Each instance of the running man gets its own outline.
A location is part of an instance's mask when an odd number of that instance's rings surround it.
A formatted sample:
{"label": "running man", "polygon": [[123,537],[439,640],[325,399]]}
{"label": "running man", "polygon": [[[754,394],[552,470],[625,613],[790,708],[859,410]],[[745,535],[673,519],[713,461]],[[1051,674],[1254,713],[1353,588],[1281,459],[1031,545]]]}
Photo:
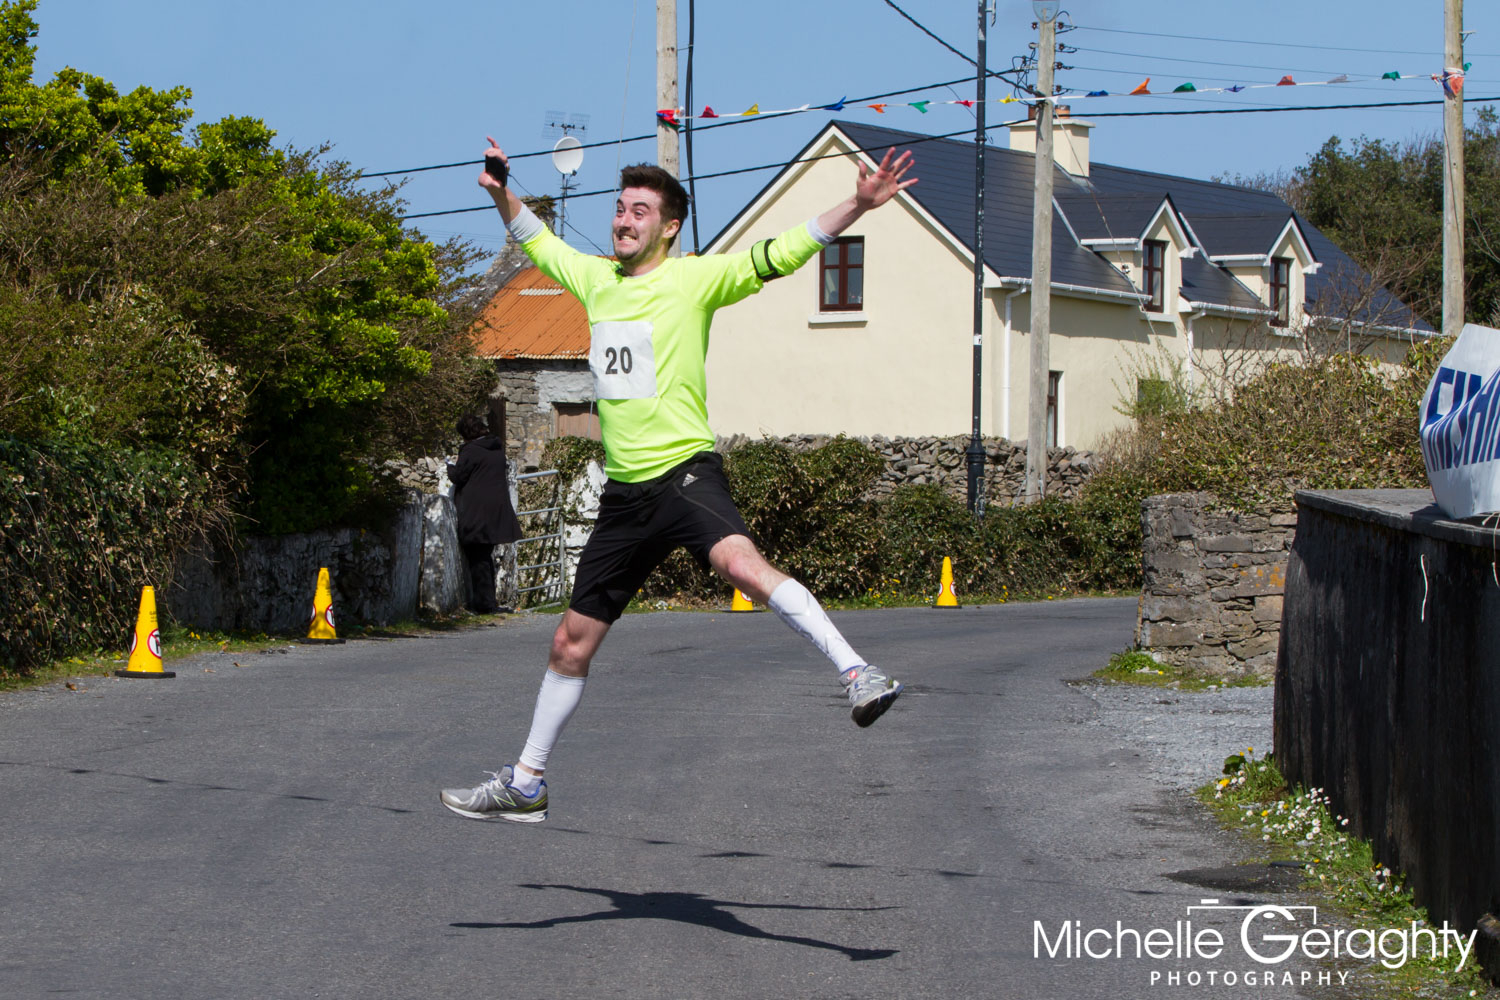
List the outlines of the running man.
{"label": "running man", "polygon": [[608,474],[595,528],[580,557],[572,598],[555,633],[527,741],[516,765],[507,765],[477,787],[446,789],[439,795],[444,806],[464,817],[538,823],[547,817],[547,787],[543,777],[551,752],[582,696],[592,659],[611,626],[654,569],[679,545],[754,601],[764,603],[834,662],[850,702],[852,718],[861,727],[870,725],[894,703],[904,687],[852,650],[809,590],[765,561],[733,503],[707,418],[705,360],[712,314],[810,261],[864,213],[887,202],[917,179],[905,179],[913,155],[889,150],[873,173],[861,162],[853,196],[812,220],[738,254],[675,258],[668,254],[687,214],[688,194],[673,175],[654,165],[625,167],[611,230],[616,260],[583,254],[567,246],[507,189],[508,160],[491,137],[479,183],[491,196],[511,233],[542,272],[557,281],[584,304],[591,326],[590,362]]}

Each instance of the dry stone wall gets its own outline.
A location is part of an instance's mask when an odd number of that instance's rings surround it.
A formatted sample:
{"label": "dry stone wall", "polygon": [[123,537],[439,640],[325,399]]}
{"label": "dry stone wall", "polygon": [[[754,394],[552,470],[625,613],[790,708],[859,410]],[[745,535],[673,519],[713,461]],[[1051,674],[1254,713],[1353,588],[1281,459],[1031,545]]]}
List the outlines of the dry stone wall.
{"label": "dry stone wall", "polygon": [[[967,497],[967,460],[968,436],[892,438],[878,436],[854,438],[875,450],[887,464],[871,493],[881,499],[903,484],[936,484],[960,500]],[[1024,491],[1026,446],[1003,438],[985,438],[983,442],[985,453],[985,495],[987,505],[1010,505],[1018,502]],[[1049,450],[1045,494],[1072,500],[1091,474],[1094,460],[1091,452],[1068,448],[1054,448]],[[820,447],[835,439],[830,435],[801,435],[772,439],[800,452]],[[742,435],[719,439],[715,449],[722,452],[758,440]]]}
{"label": "dry stone wall", "polygon": [[1295,513],[1249,514],[1217,510],[1209,494],[1165,494],[1147,498],[1142,505],[1143,590],[1139,605],[1137,644],[1164,662],[1203,672],[1270,676],[1275,668],[1282,614],[1287,559],[1297,520]]}

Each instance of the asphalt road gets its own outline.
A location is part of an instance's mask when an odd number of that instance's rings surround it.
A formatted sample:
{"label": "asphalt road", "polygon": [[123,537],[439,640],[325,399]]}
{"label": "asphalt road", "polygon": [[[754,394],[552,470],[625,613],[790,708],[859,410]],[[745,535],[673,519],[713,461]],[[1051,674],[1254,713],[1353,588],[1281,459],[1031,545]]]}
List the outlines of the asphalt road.
{"label": "asphalt road", "polygon": [[[994,997],[1297,996],[1299,987],[1164,988],[1150,977],[1174,971],[1266,971],[1248,960],[1037,958],[1037,920],[1054,940],[1062,926],[1170,928],[1211,891],[1168,876],[1243,860],[1246,844],[1217,829],[1183,792],[1151,779],[1138,747],[1099,722],[1098,698],[1062,682],[1084,676],[1130,642],[1135,603],[1131,599],[839,613],[835,618],[855,646],[909,685],[898,705],[867,731],[851,724],[832,666],[770,615],[660,613],[626,617],[610,635],[550,771],[551,819],[535,826],[463,820],[438,806],[439,786],[475,783],[515,755],[524,739],[554,616],[516,616],[495,627],[268,654],[209,655],[175,663],[176,680],[86,679],[77,693],[58,686],[0,697],[0,914],[0,997],[182,997]],[[1198,915],[1234,934],[1232,915]]]}

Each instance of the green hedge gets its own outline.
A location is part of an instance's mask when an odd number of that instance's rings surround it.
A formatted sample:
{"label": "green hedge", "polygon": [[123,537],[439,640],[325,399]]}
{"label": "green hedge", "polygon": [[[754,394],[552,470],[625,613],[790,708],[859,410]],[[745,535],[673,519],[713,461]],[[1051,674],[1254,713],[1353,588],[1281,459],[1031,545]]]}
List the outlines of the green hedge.
{"label": "green hedge", "polygon": [[[1029,507],[990,508],[983,519],[974,519],[963,502],[934,485],[905,485],[880,502],[866,497],[884,467],[879,454],[860,442],[840,437],[821,448],[799,453],[775,442],[756,442],[731,451],[725,458],[732,494],[764,554],[774,565],[800,580],[821,598],[861,598],[877,590],[930,597],[937,593],[943,557],[951,558],[958,594],[1001,596],[1137,587],[1140,573],[1140,499],[1143,495],[1114,482],[1109,489],[1086,489],[1077,501],[1050,499]],[[707,600],[724,597],[725,585],[679,550],[645,583],[644,597],[684,596]]]}
{"label": "green hedge", "polygon": [[55,659],[86,650],[123,648],[129,641],[143,585],[164,586],[174,553],[190,538],[209,527],[220,502],[216,485],[191,462],[166,451],[146,452],[61,441],[38,444],[0,436],[0,595],[0,677],[26,673]]}

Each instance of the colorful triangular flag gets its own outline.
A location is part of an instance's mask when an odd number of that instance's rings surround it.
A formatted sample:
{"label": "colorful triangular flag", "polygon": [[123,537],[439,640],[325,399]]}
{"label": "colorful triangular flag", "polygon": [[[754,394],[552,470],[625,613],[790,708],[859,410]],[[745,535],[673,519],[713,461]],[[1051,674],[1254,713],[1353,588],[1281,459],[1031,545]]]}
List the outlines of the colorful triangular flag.
{"label": "colorful triangular flag", "polygon": [[974,101],[965,99],[960,99],[952,103],[956,103],[967,107],[972,108],[974,104]]}
{"label": "colorful triangular flag", "polygon": [[1110,96],[1108,91],[1102,90],[1088,92],[1085,96],[1091,98]]}
{"label": "colorful triangular flag", "polygon": [[667,125],[675,131],[680,131],[682,127],[681,123],[676,119],[676,109],[662,109],[657,112],[658,120]]}
{"label": "colorful triangular flag", "polygon": [[873,109],[878,113],[884,114],[887,104],[883,103],[868,104],[865,106]]}
{"label": "colorful triangular flag", "polygon": [[705,105],[703,112],[699,117],[707,119],[708,118],[716,118],[720,116],[710,107],[712,106]]}
{"label": "colorful triangular flag", "polygon": [[1174,93],[1187,92],[1196,92],[1196,88],[1194,84],[1190,82],[1186,82],[1176,87],[1173,91]]}
{"label": "colorful triangular flag", "polygon": [[841,111],[844,109],[847,98],[848,97],[844,96],[837,101],[829,105],[821,106],[820,110]]}
{"label": "colorful triangular flag", "polygon": [[1462,71],[1445,69],[1441,76],[1434,74],[1433,79],[1442,83],[1445,95],[1450,98],[1461,97],[1464,83],[1465,75]]}
{"label": "colorful triangular flag", "polygon": [[1275,86],[1292,86],[1297,85],[1290,74],[1283,76]]}
{"label": "colorful triangular flag", "polygon": [[1382,74],[1381,79],[1384,80],[1388,80],[1399,81],[1401,78],[1401,74],[1397,71],[1393,71]]}
{"label": "colorful triangular flag", "polygon": [[1338,84],[1350,82],[1350,78],[1345,74],[1341,74],[1325,82],[1329,84]]}
{"label": "colorful triangular flag", "polygon": [[758,102],[742,113],[741,116],[751,116],[760,114]]}
{"label": "colorful triangular flag", "polygon": [[928,107],[930,100],[922,100],[924,101],[913,102],[909,102],[909,106],[916,108],[919,112],[924,114],[927,113]]}
{"label": "colorful triangular flag", "polygon": [[1247,88],[1243,85],[1239,85],[1237,84],[1230,87],[1226,88],[1227,92],[1234,93],[1240,92]]}
{"label": "colorful triangular flag", "polygon": [[1149,76],[1130,92],[1131,95],[1146,95],[1150,93],[1148,86],[1150,82]]}

